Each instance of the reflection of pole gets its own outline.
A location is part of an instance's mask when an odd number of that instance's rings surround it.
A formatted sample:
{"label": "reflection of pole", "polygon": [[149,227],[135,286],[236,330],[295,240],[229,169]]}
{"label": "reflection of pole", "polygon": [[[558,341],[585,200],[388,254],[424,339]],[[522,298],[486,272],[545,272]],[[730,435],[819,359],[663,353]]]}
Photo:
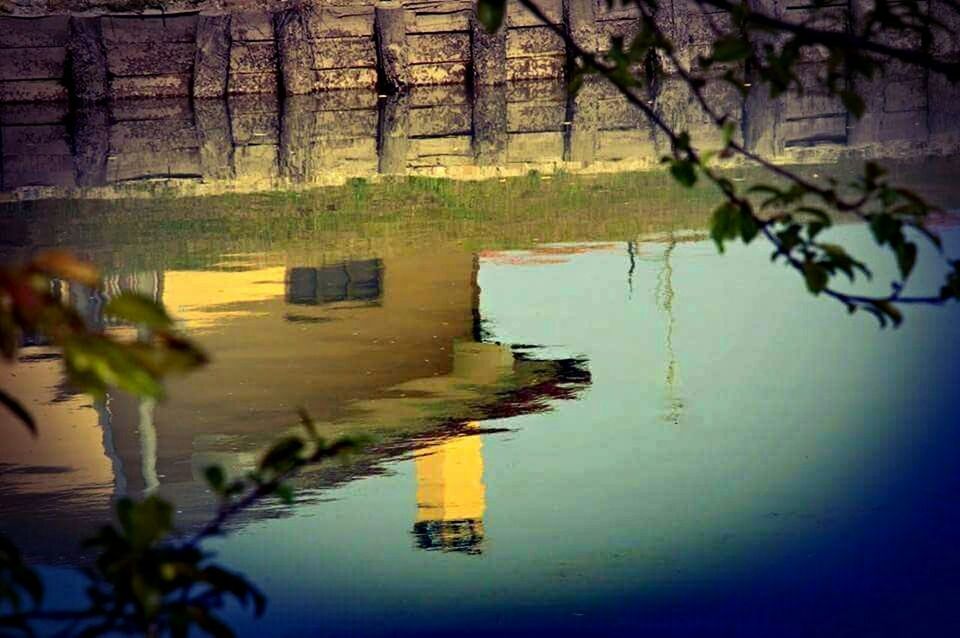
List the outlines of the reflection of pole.
{"label": "reflection of pole", "polygon": [[98,423],[102,429],[103,443],[104,452],[111,464],[111,469],[114,479],[114,498],[121,498],[127,494],[127,483],[122,460],[117,452],[114,440],[112,420],[113,416],[109,406],[111,396],[107,395],[103,399],[99,399],[95,402],[94,407],[98,414]]}
{"label": "reflection of pole", "polygon": [[479,256],[475,254],[473,257],[473,265],[471,277],[472,297],[471,301],[472,323],[472,334],[474,342],[481,343],[484,341],[484,333],[480,308],[480,296],[481,290],[478,282],[478,278],[480,265],[479,260]]}
{"label": "reflection of pole", "polygon": [[675,424],[679,423],[680,413],[683,405],[676,393],[678,366],[673,345],[673,336],[675,325],[675,320],[673,311],[674,293],[672,281],[672,271],[671,256],[677,242],[671,232],[664,256],[664,264],[658,276],[656,292],[657,305],[667,316],[666,346],[668,361],[665,382],[668,398],[668,408],[667,419]]}
{"label": "reflection of pole", "polygon": [[141,470],[144,482],[144,493],[148,494],[156,490],[159,486],[159,478],[157,472],[157,435],[154,423],[154,411],[156,403],[153,399],[145,398],[139,402],[138,416],[141,451]]}
{"label": "reflection of pole", "polygon": [[633,287],[633,278],[636,267],[636,258],[637,254],[636,249],[636,242],[632,240],[627,242],[627,249],[629,260],[629,267],[627,275],[627,280],[629,296],[632,299]]}

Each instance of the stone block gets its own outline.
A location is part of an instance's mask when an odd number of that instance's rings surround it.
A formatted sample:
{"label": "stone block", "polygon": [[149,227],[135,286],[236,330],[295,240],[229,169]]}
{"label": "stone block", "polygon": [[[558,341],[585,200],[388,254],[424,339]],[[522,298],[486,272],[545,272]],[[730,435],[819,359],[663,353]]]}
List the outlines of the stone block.
{"label": "stone block", "polygon": [[[518,2],[507,2],[507,16],[506,23],[508,27],[512,27],[534,26],[544,24],[538,17]],[[546,23],[553,24],[558,24],[562,23],[562,0],[535,0],[534,4],[537,6],[547,19]]]}
{"label": "stone block", "polygon": [[410,110],[409,133],[410,137],[418,137],[441,136],[470,134],[472,127],[472,109],[467,105],[442,105],[417,108]]}
{"label": "stone block", "polygon": [[179,43],[154,42],[150,43],[126,44],[113,44],[106,47],[107,68],[110,74],[116,76],[138,76],[164,74],[189,74],[193,71],[195,47],[195,43]]}
{"label": "stone block", "polygon": [[370,37],[350,37],[346,38],[324,38],[313,43],[314,57],[311,68],[318,69],[330,69],[355,67],[370,68],[376,68],[377,62],[377,54],[374,39]]}
{"label": "stone block", "polygon": [[265,42],[234,42],[230,49],[230,74],[255,73],[275,73],[277,68],[277,54],[275,41]]}
{"label": "stone block", "polygon": [[131,77],[115,77],[110,80],[110,99],[140,98],[151,97],[173,97],[188,96],[190,92],[190,82],[191,78],[189,74],[172,74],[166,75]]}
{"label": "stone block", "polygon": [[24,155],[28,154],[49,155],[70,155],[71,153],[66,127],[61,124],[52,124],[54,125],[2,126],[3,154],[8,155]]}
{"label": "stone block", "polygon": [[273,15],[264,11],[235,13],[232,17],[230,31],[231,38],[234,43],[241,42],[274,41]]}
{"label": "stone block", "polygon": [[544,56],[528,57],[508,59],[506,67],[507,80],[511,81],[553,78],[560,78],[564,76],[566,58],[562,55],[546,55]]}
{"label": "stone block", "polygon": [[409,76],[410,84],[417,85],[444,84],[461,84],[466,82],[467,72],[467,65],[462,62],[448,62],[450,63],[417,64],[409,66]]}
{"label": "stone block", "polygon": [[507,104],[507,132],[527,132],[560,131],[564,128],[563,124],[566,119],[566,104],[562,102],[551,103],[547,102],[516,102]]}
{"label": "stone block", "polygon": [[318,70],[316,88],[320,90],[339,89],[372,89],[376,87],[377,81],[377,73],[375,68],[349,68],[347,69],[340,69]]}
{"label": "stone block", "polygon": [[469,33],[465,32],[454,33],[416,34],[407,36],[408,57],[410,64],[441,62],[469,61],[471,46]]}
{"label": "stone block", "polygon": [[508,29],[506,35],[506,52],[507,58],[513,58],[535,56],[547,54],[554,55],[565,53],[565,44],[562,37],[555,33],[549,26],[533,26],[531,27],[521,27]]}
{"label": "stone block", "polygon": [[558,162],[563,160],[564,140],[562,132],[534,132],[530,133],[511,133],[507,135],[506,162],[548,162],[553,161]]}
{"label": "stone block", "polygon": [[467,32],[470,28],[470,23],[473,10],[473,3],[468,0],[415,0],[402,3],[409,16],[407,23],[407,33]]}
{"label": "stone block", "polygon": [[26,47],[65,47],[69,37],[69,15],[57,15],[48,17],[34,18],[27,18],[4,16],[0,17],[0,49]]}
{"label": "stone block", "polygon": [[228,94],[276,94],[278,90],[278,80],[276,72],[264,72],[260,73],[231,73],[228,82]]}
{"label": "stone block", "polygon": [[195,125],[192,118],[181,120],[156,120],[116,122],[109,128],[110,153],[115,154],[151,151],[160,152],[198,148],[199,144]]}
{"label": "stone block", "polygon": [[62,46],[56,47],[5,49],[0,57],[0,81],[12,80],[56,79],[60,80],[64,78],[65,74],[66,48]]}
{"label": "stone block", "polygon": [[35,102],[67,100],[67,90],[62,82],[55,80],[26,80],[24,81],[10,81],[0,82],[0,102]]}
{"label": "stone block", "polygon": [[104,42],[108,44],[123,44],[169,42],[192,43],[196,41],[198,14],[190,13],[188,14],[157,16],[105,16],[100,19]]}
{"label": "stone block", "polygon": [[369,5],[335,6],[324,5],[312,7],[305,12],[307,27],[312,38],[364,36],[371,37],[374,32],[374,7]]}

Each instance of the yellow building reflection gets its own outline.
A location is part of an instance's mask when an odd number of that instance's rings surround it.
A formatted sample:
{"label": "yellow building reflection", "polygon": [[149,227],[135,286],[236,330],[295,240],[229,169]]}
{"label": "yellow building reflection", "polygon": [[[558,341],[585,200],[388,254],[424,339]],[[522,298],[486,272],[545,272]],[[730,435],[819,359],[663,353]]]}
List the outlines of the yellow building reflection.
{"label": "yellow building reflection", "polygon": [[421,549],[475,553],[482,552],[484,537],[483,517],[485,508],[485,489],[483,478],[482,438],[477,434],[470,434],[469,429],[479,429],[479,422],[471,422],[463,436],[423,449],[415,459],[417,483],[417,513],[413,531],[418,545]]}

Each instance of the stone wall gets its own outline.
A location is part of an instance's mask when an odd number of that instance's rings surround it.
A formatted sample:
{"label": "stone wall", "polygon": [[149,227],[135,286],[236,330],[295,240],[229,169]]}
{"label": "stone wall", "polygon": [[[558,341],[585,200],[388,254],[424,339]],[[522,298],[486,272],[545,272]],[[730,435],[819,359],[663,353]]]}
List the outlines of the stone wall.
{"label": "stone wall", "polygon": [[[485,88],[473,96],[463,85],[414,87],[383,100],[372,90],[345,90],[282,98],[275,94],[240,94],[221,99],[193,100],[185,97],[120,100],[82,105],[71,111],[66,102],[0,104],[0,200],[57,197],[117,197],[170,189],[181,196],[337,185],[352,179],[412,175],[468,179],[520,176],[534,170],[546,176],[558,171],[582,173],[656,169],[668,146],[639,112],[602,85],[586,87],[587,95],[568,96],[562,81],[514,81]],[[730,101],[730,108],[740,107],[745,128],[763,128],[765,135],[745,142],[753,150],[766,143],[774,161],[794,163],[825,163],[848,157],[915,158],[960,154],[957,126],[939,134],[928,123],[935,112],[927,105],[904,125],[860,129],[858,135],[797,138],[796,122],[782,104],[770,100],[745,103]],[[687,107],[680,85],[667,85],[659,98],[673,107],[660,109],[678,127],[707,132],[711,129],[697,110]]]}

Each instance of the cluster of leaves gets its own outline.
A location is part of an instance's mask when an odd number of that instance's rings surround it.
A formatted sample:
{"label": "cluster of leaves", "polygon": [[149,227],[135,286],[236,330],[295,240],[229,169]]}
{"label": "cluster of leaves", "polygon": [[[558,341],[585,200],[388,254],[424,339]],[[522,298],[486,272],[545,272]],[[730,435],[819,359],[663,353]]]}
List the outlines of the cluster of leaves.
{"label": "cluster of leaves", "polygon": [[[960,80],[960,61],[936,55],[936,41],[956,41],[958,35],[946,22],[960,22],[960,6],[953,0],[929,3],[918,0],[874,0],[860,16],[837,18],[838,7],[830,0],[814,0],[800,18],[778,14],[779,3],[720,0],[694,0],[683,9],[702,13],[714,36],[711,51],[690,64],[682,60],[673,37],[675,26],[658,0],[607,0],[608,7],[633,5],[639,14],[639,28],[632,39],[613,38],[602,54],[594,53],[594,43],[576,42],[571,31],[548,20],[534,0],[516,0],[564,39],[573,71],[571,90],[577,90],[587,74],[601,74],[669,140],[670,153],[662,159],[677,183],[690,188],[702,177],[715,186],[724,198],[712,216],[711,234],[722,253],[724,241],[739,239],[746,244],[761,236],[774,246],[773,257],[797,271],[812,294],[832,297],[852,312],[861,309],[875,316],[882,326],[902,322],[901,304],[940,304],[959,299],[960,262],[947,260],[946,279],[938,293],[910,297],[903,293],[920,252],[913,236],[925,236],[936,250],[943,252],[940,240],[924,223],[934,207],[910,190],[889,184],[879,166],[869,162],[857,183],[841,185],[831,179],[825,184],[813,182],[745,147],[737,138],[737,122],[713,104],[703,89],[711,82],[731,83],[744,98],[752,91],[767,91],[773,99],[790,91],[823,93],[839,98],[853,117],[863,117],[867,105],[857,88],[893,63],[911,65],[926,72],[939,73],[955,82]],[[871,270],[840,245],[822,241],[821,235],[838,213],[850,215],[867,224],[878,245],[892,252],[900,272],[888,295],[872,296],[841,293],[831,283],[834,276],[871,278]],[[722,134],[720,150],[705,150],[684,131],[675,129],[656,108],[656,91],[668,75],[681,79],[693,100]],[[739,157],[762,167],[777,179],[776,185],[759,184],[742,191],[714,165],[716,158]],[[479,0],[477,16],[490,32],[501,28],[505,13],[505,0]],[[823,73],[811,78],[799,70],[813,60]],[[930,9],[933,3],[951,18],[943,20]]]}
{"label": "cluster of leaves", "polygon": [[[201,548],[205,539],[223,534],[228,521],[270,496],[277,496],[285,505],[293,503],[293,491],[288,481],[303,467],[352,452],[362,444],[358,439],[342,438],[330,443],[318,435],[311,419],[304,413],[301,420],[307,436],[289,436],[280,440],[264,453],[256,469],[242,477],[229,479],[221,466],[210,466],[205,471],[206,480],[221,502],[212,519],[190,536],[179,535],[174,525],[173,505],[155,495],[142,500],[120,499],[116,508],[116,524],[105,526],[83,545],[97,554],[92,566],[85,568],[87,607],[67,610],[44,610],[43,585],[37,573],[25,563],[15,545],[0,537],[0,628],[32,636],[38,621],[58,622],[63,626],[58,635],[88,637],[107,635],[187,636],[193,628],[216,638],[234,636],[233,631],[218,613],[232,600],[258,617],[265,611],[266,598],[247,578],[214,562],[212,556]],[[30,605],[22,604],[29,597]]]}
{"label": "cluster of leaves", "polygon": [[[292,504],[293,491],[288,481],[305,466],[350,453],[362,443],[357,439],[342,438],[329,443],[319,434],[309,415],[300,414],[304,435],[285,436],[264,453],[255,470],[239,478],[229,478],[220,466],[207,467],[204,475],[220,503],[210,520],[190,536],[175,529],[172,504],[154,495],[139,501],[123,498],[116,505],[116,523],[104,527],[84,545],[97,556],[85,570],[87,606],[78,609],[46,610],[42,580],[13,543],[0,536],[0,632],[33,636],[39,623],[56,623],[58,635],[87,637],[109,635],[188,636],[193,628],[214,637],[233,636],[232,630],[217,613],[231,600],[258,616],[264,612],[266,598],[247,578],[218,564],[201,548],[204,540],[223,533],[227,522],[271,495]],[[101,394],[109,387],[119,387],[142,396],[161,397],[164,378],[171,373],[190,370],[204,364],[206,357],[193,343],[175,333],[173,323],[162,305],[142,296],[124,293],[109,301],[106,314],[147,329],[148,338],[125,342],[103,332],[91,330],[77,313],[54,293],[54,280],[69,281],[95,290],[101,283],[96,268],[63,252],[44,252],[23,265],[0,269],[0,324],[6,358],[15,359],[24,333],[41,334],[64,351],[65,366],[71,380],[88,393]],[[0,398],[36,434],[38,428],[25,408],[13,397],[3,393]]]}
{"label": "cluster of leaves", "polygon": [[[0,267],[0,354],[9,361],[15,361],[24,335],[40,335],[62,350],[69,381],[78,389],[95,396],[103,395],[110,386],[143,396],[161,398],[164,391],[163,378],[170,374],[190,371],[204,364],[207,357],[197,346],[177,333],[172,321],[161,304],[145,296],[130,292],[124,292],[110,299],[104,310],[105,315],[146,328],[140,339],[124,341],[109,333],[91,329],[73,307],[66,305],[55,291],[57,282],[67,282],[93,291],[100,287],[100,274],[94,266],[64,251],[53,250],[40,253],[24,264]],[[28,412],[15,398],[0,389],[0,402],[35,433],[36,425]]]}

